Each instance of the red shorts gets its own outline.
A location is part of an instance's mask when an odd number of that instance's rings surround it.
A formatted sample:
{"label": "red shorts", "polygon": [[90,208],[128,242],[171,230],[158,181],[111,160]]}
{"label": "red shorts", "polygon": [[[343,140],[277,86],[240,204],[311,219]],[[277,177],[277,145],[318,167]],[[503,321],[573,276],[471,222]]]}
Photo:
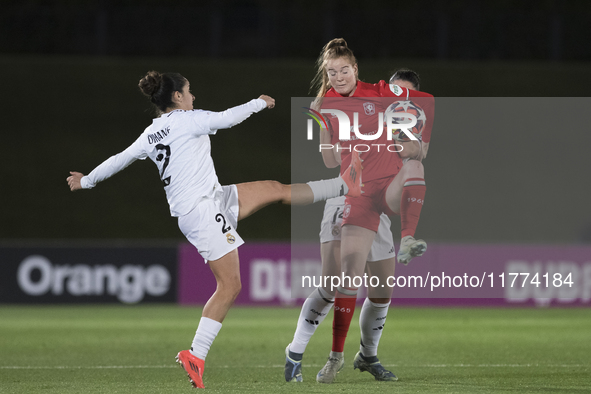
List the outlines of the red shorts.
{"label": "red shorts", "polygon": [[385,198],[386,190],[393,180],[394,176],[373,180],[365,183],[362,189],[364,193],[359,197],[346,197],[343,215],[343,225],[347,224],[362,227],[377,232],[379,226],[381,212],[385,213],[389,216],[396,215],[388,206]]}

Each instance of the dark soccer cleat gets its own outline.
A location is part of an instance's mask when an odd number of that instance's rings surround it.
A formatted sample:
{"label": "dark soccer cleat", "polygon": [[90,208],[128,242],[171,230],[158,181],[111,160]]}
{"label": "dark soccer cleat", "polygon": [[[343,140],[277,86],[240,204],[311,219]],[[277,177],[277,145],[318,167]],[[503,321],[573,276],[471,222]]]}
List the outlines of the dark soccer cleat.
{"label": "dark soccer cleat", "polygon": [[285,350],[286,360],[284,373],[286,382],[303,382],[303,379],[301,371],[302,366],[301,364],[301,360],[296,360],[289,354],[293,352],[290,352],[289,347],[291,345],[288,345]]}
{"label": "dark soccer cleat", "polygon": [[176,357],[176,362],[187,372],[190,382],[194,388],[205,388],[203,383],[204,361],[198,358],[191,354],[189,350],[185,350],[178,353]]}
{"label": "dark soccer cleat", "polygon": [[366,371],[373,375],[377,381],[396,381],[399,379],[390,371],[386,370],[375,356],[366,358],[359,352],[355,355],[354,364],[354,369],[358,369],[362,372]]}

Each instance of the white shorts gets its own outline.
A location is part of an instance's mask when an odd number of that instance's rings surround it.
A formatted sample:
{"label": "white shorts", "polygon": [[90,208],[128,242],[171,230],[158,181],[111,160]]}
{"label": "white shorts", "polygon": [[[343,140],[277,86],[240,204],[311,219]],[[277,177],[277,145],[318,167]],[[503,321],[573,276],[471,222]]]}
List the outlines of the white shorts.
{"label": "white shorts", "polygon": [[[341,240],[341,231],[343,211],[345,196],[327,200],[325,206],[323,217],[321,224],[320,241],[322,243]],[[391,222],[388,216],[383,213],[380,216],[380,224],[370,251],[367,261],[379,261],[395,257],[395,250],[392,233],[390,228]]]}
{"label": "white shorts", "polygon": [[178,218],[178,226],[189,242],[195,246],[207,264],[209,260],[217,260],[245,243],[236,231],[239,208],[237,187],[233,185],[228,186],[218,186],[213,198],[202,198],[191,212]]}

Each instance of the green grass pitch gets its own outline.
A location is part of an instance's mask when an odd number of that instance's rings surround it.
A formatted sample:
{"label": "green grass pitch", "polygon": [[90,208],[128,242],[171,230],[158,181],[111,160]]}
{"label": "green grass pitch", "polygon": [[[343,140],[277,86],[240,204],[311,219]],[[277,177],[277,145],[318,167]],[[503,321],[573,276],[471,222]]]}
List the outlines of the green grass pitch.
{"label": "green grass pitch", "polygon": [[[332,385],[315,383],[315,375],[324,363],[330,349],[332,313],[319,328],[305,353],[303,370],[304,384],[287,384],[283,378],[284,348],[292,339],[299,308],[237,308],[231,310],[207,358],[204,381],[208,392],[253,393],[348,393],[392,391],[398,393],[480,393],[499,392],[522,393],[591,393],[591,308],[502,309],[434,308],[391,308],[379,352],[382,363],[399,377],[399,382],[376,382],[370,374],[353,370],[352,363],[359,341],[358,313],[352,325],[345,349],[346,365]],[[0,306],[0,393],[180,393],[193,391],[184,373],[174,362],[175,353],[190,346],[202,309],[170,305],[149,306]]]}

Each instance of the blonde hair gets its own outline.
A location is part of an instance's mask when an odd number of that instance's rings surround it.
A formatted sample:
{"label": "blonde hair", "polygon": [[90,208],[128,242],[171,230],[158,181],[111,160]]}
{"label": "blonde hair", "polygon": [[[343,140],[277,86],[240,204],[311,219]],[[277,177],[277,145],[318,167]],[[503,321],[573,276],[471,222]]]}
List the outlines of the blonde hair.
{"label": "blonde hair", "polygon": [[323,97],[330,88],[330,84],[327,73],[326,68],[328,60],[342,58],[340,57],[345,57],[354,65],[358,63],[352,51],[348,46],[346,41],[342,38],[335,38],[326,44],[323,48],[316,62],[317,70],[316,74],[313,80],[312,79],[310,90],[312,90],[317,86],[317,90],[316,97],[319,98]]}

